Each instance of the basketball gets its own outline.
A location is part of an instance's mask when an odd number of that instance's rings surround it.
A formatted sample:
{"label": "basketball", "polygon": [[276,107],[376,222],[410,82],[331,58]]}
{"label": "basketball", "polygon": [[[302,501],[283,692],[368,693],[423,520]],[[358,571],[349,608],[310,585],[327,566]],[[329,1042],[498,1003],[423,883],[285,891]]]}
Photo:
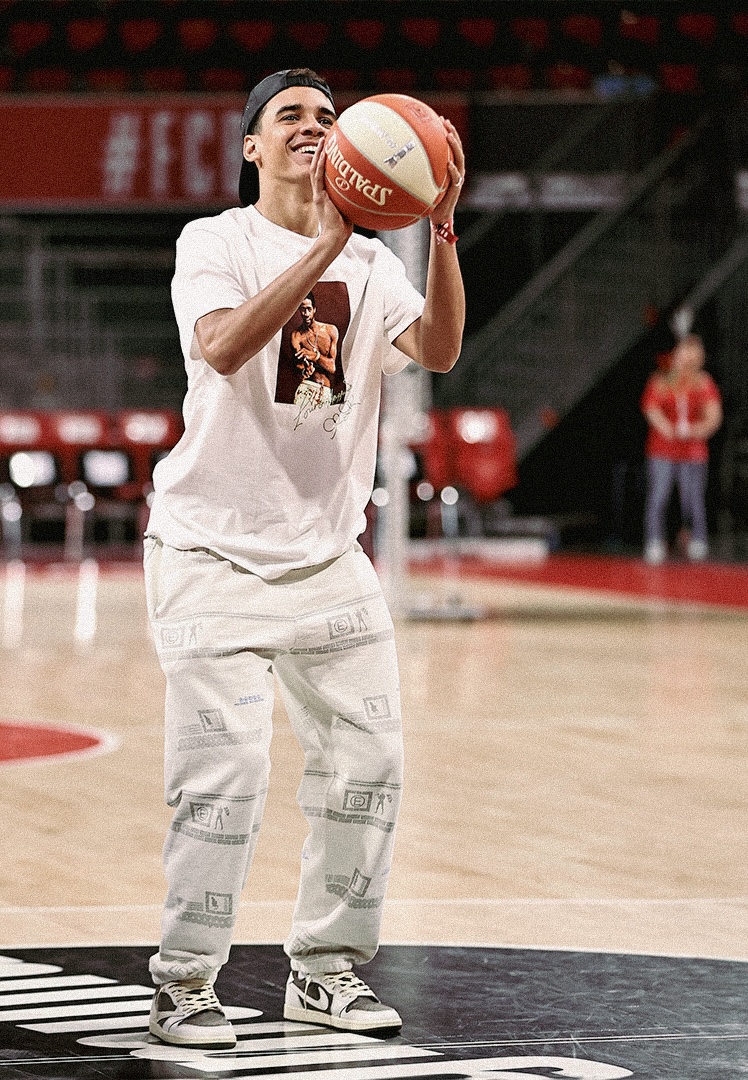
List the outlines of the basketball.
{"label": "basketball", "polygon": [[389,231],[406,227],[426,216],[440,201],[449,183],[448,163],[452,157],[444,126],[438,115],[428,105],[407,95],[383,94],[364,98],[343,111],[326,137],[325,184],[330,198],[342,214],[354,224],[370,230]]}

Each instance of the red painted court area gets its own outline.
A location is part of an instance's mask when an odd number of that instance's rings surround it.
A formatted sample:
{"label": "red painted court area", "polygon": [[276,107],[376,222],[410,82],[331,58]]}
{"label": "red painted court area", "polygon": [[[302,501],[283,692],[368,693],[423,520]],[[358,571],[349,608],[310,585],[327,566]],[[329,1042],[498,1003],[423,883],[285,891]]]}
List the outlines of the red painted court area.
{"label": "red painted court area", "polygon": [[[460,574],[598,591],[624,596],[683,604],[698,604],[738,609],[748,609],[748,565],[719,563],[694,564],[675,562],[656,567],[649,566],[639,559],[590,555],[556,554],[542,562],[512,563],[465,557],[459,560]],[[448,571],[447,562],[440,557],[418,565],[419,572],[436,573]]]}
{"label": "red painted court area", "polygon": [[102,745],[102,738],[95,734],[54,727],[25,724],[11,721],[0,721],[0,762],[18,761],[64,755],[77,754],[97,749]]}

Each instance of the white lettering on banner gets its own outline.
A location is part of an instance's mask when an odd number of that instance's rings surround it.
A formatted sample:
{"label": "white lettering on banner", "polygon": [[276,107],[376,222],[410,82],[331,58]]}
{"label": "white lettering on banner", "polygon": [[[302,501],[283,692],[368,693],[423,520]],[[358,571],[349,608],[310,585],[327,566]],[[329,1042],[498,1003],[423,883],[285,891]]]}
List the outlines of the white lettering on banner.
{"label": "white lettering on banner", "polygon": [[150,192],[156,196],[165,196],[170,194],[170,166],[174,156],[172,149],[169,143],[169,132],[175,120],[174,113],[165,110],[157,112],[151,116],[150,123],[151,156],[150,163]]}
{"label": "white lettering on banner", "polygon": [[196,198],[203,198],[211,194],[215,188],[215,170],[206,167],[203,160],[203,150],[206,143],[211,143],[215,136],[215,123],[213,114],[204,111],[187,112],[183,126],[182,155],[182,174],[184,189],[186,193]]}
{"label": "white lettering on banner", "polygon": [[241,119],[242,113],[238,110],[231,110],[221,114],[221,148],[220,169],[222,194],[234,201],[237,197],[238,181],[242,159]]}
{"label": "white lettering on banner", "polygon": [[115,197],[132,196],[135,177],[140,166],[141,118],[137,113],[129,112],[112,113],[104,148],[103,175],[103,189],[105,194]]}

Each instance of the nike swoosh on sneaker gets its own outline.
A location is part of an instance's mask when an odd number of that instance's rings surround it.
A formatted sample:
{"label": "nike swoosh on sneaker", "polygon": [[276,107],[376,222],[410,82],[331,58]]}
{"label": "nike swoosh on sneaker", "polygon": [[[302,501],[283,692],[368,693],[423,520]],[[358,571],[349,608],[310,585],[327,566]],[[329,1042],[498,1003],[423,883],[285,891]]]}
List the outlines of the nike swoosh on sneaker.
{"label": "nike swoosh on sneaker", "polygon": [[[305,991],[302,990],[303,1003],[306,1008],[310,1006],[323,1012],[330,1011],[332,999],[328,992],[322,987],[317,984],[313,984]],[[316,998],[311,995],[312,985],[317,994]]]}

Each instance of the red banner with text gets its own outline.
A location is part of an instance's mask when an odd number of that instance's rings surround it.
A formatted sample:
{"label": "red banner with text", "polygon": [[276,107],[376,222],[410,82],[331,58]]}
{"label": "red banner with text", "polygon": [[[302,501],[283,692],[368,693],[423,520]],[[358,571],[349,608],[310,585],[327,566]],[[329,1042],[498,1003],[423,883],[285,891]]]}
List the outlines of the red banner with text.
{"label": "red banner with text", "polygon": [[[131,209],[236,206],[241,154],[240,120],[245,98],[232,94],[215,95],[131,95],[122,97],[41,95],[25,97],[0,96],[0,207],[20,210],[71,209]],[[459,96],[423,96],[440,113],[450,117],[464,136],[468,108]],[[336,95],[339,111],[363,95]]]}

